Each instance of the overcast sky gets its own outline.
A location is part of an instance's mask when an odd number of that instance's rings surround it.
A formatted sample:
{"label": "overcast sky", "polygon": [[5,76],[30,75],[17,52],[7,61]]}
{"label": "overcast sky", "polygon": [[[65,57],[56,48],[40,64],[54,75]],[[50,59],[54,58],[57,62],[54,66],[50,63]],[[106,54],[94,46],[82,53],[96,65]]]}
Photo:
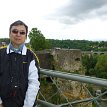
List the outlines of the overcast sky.
{"label": "overcast sky", "polygon": [[102,40],[106,41],[107,39],[107,0],[16,0],[4,0],[0,1],[0,38],[8,38],[8,33],[9,25],[13,22],[17,20],[21,20],[25,22],[29,27],[29,31],[33,28],[37,27],[39,31],[40,30],[47,40],[48,39],[58,39],[62,40],[67,39],[74,40],[91,40],[93,41],[98,40]]}

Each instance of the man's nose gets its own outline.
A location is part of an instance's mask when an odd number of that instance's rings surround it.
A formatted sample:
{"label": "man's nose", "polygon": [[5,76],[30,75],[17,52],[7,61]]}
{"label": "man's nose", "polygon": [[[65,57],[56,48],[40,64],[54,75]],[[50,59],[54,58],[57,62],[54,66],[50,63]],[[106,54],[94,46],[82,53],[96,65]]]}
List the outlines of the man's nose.
{"label": "man's nose", "polygon": [[21,36],[20,31],[19,33],[18,31],[17,36]]}

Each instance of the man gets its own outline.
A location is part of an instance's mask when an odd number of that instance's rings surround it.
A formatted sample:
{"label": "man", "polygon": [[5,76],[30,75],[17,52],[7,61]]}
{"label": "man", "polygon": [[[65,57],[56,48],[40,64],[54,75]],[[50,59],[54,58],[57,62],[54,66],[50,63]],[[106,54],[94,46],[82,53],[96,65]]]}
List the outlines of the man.
{"label": "man", "polygon": [[35,103],[36,97],[37,96],[40,84],[39,79],[39,67],[37,58],[33,52],[28,49],[27,48],[25,45],[25,41],[27,37],[28,30],[28,26],[23,22],[19,20],[11,24],[9,30],[10,43],[6,48],[0,49],[0,107],[33,107]]}

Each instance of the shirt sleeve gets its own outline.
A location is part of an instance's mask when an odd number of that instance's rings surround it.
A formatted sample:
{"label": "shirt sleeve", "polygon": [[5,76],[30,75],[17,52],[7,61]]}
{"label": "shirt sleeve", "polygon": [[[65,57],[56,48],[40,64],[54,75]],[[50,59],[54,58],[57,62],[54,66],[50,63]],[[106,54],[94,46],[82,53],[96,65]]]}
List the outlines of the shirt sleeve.
{"label": "shirt sleeve", "polygon": [[24,106],[22,107],[33,107],[35,100],[39,90],[40,83],[38,79],[39,78],[37,66],[36,68],[35,63],[36,63],[35,60],[34,60],[32,61],[31,62],[29,68],[28,82],[28,87],[25,98],[24,102]]}
{"label": "shirt sleeve", "polygon": [[0,104],[2,104],[2,101],[0,96]]}

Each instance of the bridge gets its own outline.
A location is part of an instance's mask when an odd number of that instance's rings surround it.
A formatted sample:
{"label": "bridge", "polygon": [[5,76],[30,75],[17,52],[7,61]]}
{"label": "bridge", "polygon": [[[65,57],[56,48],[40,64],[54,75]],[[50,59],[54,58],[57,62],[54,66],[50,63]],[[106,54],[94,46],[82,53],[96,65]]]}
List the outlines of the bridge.
{"label": "bridge", "polygon": [[94,52],[96,51],[82,51],[82,54],[93,54],[91,55],[97,54],[98,55],[107,54],[107,51],[103,52],[99,51]]}
{"label": "bridge", "polygon": [[[98,86],[107,88],[107,79],[105,79],[93,77],[82,75],[72,73],[68,73],[64,72],[51,70],[47,69],[42,69],[41,67],[40,71],[40,75],[44,77],[49,77],[51,80],[52,84],[54,84],[58,90],[56,91],[58,92],[52,93],[52,94],[48,99],[45,97],[41,91],[40,89],[39,94],[40,97],[41,95],[41,98],[38,98],[37,101],[37,107],[88,107],[89,102],[91,105],[93,102],[94,106],[95,107],[107,107],[107,98],[103,96],[107,96],[107,90],[106,90],[103,92],[98,92],[96,96],[93,96],[89,90],[84,86],[84,82],[86,84],[92,84]],[[56,78],[60,78],[68,81],[70,80],[73,81],[77,81],[81,83],[84,87],[87,92],[89,93],[90,97],[88,98],[76,100],[70,101],[67,99],[65,95],[63,95],[63,94],[58,86],[56,79]],[[65,98],[65,102],[63,103],[58,104],[52,103],[51,104],[50,99],[52,99],[54,95],[55,96],[56,94],[60,93],[61,93],[64,98]],[[82,106],[77,106],[78,104],[82,104]],[[47,93],[46,91],[45,93]]]}

